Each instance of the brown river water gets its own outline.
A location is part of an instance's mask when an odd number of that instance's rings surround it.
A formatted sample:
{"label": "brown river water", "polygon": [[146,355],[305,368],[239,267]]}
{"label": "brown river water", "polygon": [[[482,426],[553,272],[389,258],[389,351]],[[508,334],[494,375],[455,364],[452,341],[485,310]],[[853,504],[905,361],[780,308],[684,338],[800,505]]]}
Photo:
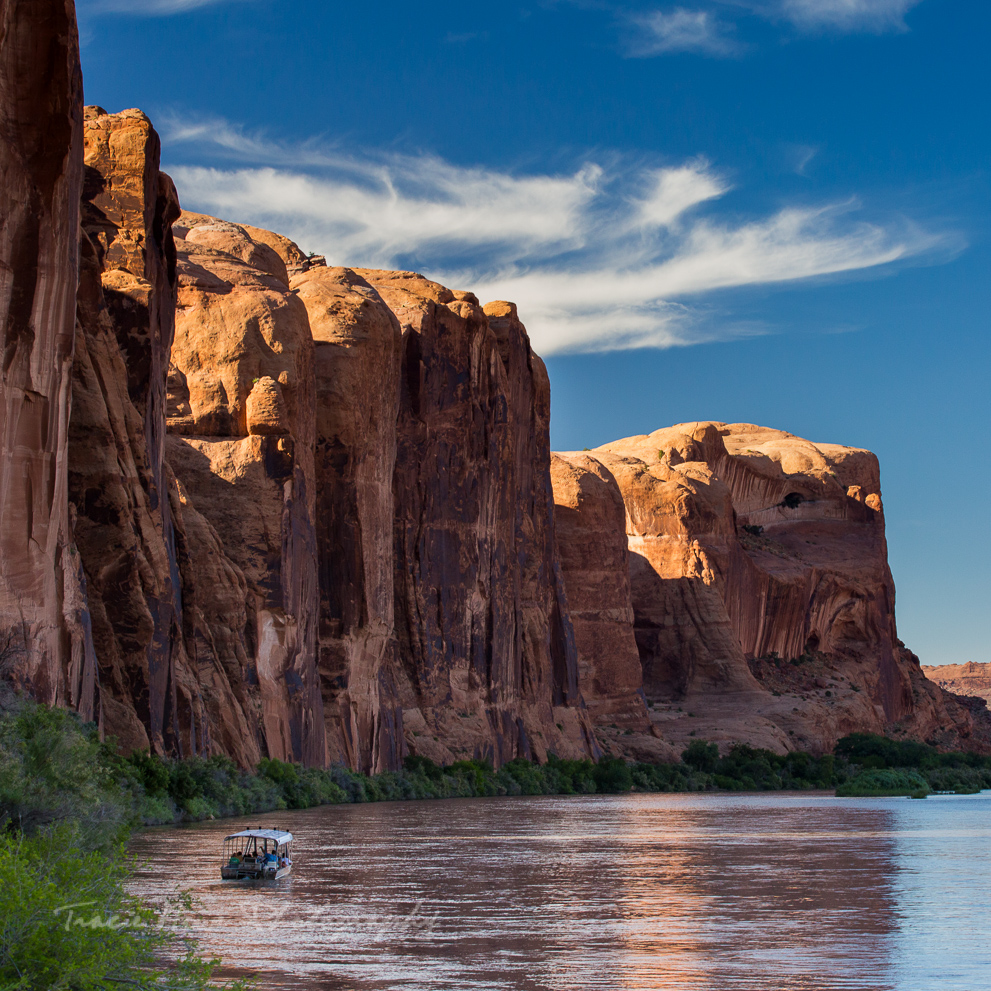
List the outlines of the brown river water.
{"label": "brown river water", "polygon": [[[943,991],[991,990],[991,791],[978,796],[935,796],[928,799],[838,799],[820,794],[649,795],[475,799],[336,806],[146,831],[131,846],[148,865],[135,877],[134,891],[155,900],[178,884],[199,903],[192,929],[204,952],[259,975],[262,989],[347,989],[570,991],[576,989],[679,989],[785,991]],[[223,882],[219,876],[222,837],[256,824],[290,829],[297,837],[293,876],[272,882]]]}

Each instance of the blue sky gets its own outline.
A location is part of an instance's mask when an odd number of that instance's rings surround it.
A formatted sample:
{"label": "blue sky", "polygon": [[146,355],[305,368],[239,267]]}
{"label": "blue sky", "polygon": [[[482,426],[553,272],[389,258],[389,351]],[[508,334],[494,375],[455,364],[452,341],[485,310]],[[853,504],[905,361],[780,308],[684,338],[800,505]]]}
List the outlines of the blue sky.
{"label": "blue sky", "polygon": [[991,476],[980,430],[988,417],[991,179],[991,95],[986,66],[991,4],[968,0],[689,0],[671,4],[598,2],[355,4],[272,0],[79,0],[87,100],[113,111],[136,105],[150,114],[164,136],[164,160],[186,207],[277,229],[338,264],[412,268],[484,298],[513,298],[552,374],[554,447],[570,450],[696,418],[756,422],[822,441],[869,447],[880,457],[900,634],[927,664],[991,660],[984,620],[991,575],[991,526],[986,509]]}

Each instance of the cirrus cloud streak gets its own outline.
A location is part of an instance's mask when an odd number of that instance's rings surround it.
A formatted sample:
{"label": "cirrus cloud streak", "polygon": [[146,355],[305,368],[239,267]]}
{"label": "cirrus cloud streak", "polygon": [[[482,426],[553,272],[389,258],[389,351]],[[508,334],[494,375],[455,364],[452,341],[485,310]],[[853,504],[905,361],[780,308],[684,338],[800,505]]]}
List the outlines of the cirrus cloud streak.
{"label": "cirrus cloud streak", "polygon": [[625,55],[640,58],[688,52],[717,57],[741,56],[753,48],[734,37],[738,24],[751,18],[786,26],[802,34],[819,33],[879,33],[908,30],[904,15],[923,0],[697,0],[694,6],[665,6],[645,11],[617,10],[617,15],[624,26]]}
{"label": "cirrus cloud streak", "polygon": [[80,0],[78,5],[81,11],[94,14],[122,14],[140,17],[152,17],[176,15],[207,7],[230,3],[261,2],[261,0]]}
{"label": "cirrus cloud streak", "polygon": [[588,161],[563,174],[520,174],[488,168],[459,166],[430,155],[348,154],[311,143],[296,149],[272,144],[220,122],[189,125],[175,122],[165,147],[190,141],[251,162],[224,168],[182,165],[171,169],[186,207],[280,231],[334,264],[374,268],[414,268],[453,287],[471,289],[482,298],[516,301],[538,351],[543,354],[682,345],[755,333],[755,326],[713,311],[720,290],[787,283],[872,269],[948,246],[954,236],[926,232],[901,219],[866,220],[857,201],[784,207],[765,216],[738,218],[721,206],[732,188],[727,178],[702,158],[664,167],[615,159],[604,164]]}

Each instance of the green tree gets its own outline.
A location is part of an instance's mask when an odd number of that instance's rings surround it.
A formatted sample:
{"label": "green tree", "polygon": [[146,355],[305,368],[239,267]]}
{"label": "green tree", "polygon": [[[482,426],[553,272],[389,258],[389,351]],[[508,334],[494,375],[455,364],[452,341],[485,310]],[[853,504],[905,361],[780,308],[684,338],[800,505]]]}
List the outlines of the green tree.
{"label": "green tree", "polygon": [[714,772],[719,761],[718,745],[702,740],[694,740],[682,753],[682,762],[700,772],[710,773]]}
{"label": "green tree", "polygon": [[634,783],[633,774],[631,769],[623,759],[608,757],[602,759],[594,766],[593,777],[598,791],[604,793],[624,793],[632,790]]}

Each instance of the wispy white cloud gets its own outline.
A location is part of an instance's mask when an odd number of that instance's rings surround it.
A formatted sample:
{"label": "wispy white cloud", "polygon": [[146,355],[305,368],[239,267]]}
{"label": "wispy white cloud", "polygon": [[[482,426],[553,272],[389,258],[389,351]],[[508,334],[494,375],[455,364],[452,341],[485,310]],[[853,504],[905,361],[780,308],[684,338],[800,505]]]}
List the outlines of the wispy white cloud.
{"label": "wispy white cloud", "polygon": [[801,29],[808,30],[826,27],[848,32],[881,32],[889,30],[907,30],[904,18],[909,9],[919,4],[922,0],[779,0],[771,9]]}
{"label": "wispy white cloud", "polygon": [[225,169],[184,166],[171,169],[186,207],[280,231],[336,263],[357,267],[414,268],[455,288],[470,288],[482,298],[515,300],[540,354],[670,346],[757,332],[725,313],[712,317],[717,290],[783,283],[883,266],[936,248],[947,240],[893,220],[883,223],[857,219],[858,203],[783,208],[767,216],[738,220],[719,216],[718,203],[732,189],[727,178],[702,159],[664,168],[615,160],[604,165],[589,162],[560,175],[520,175],[489,169],[460,167],[430,155],[350,155],[312,143],[299,148],[272,145],[222,123],[174,125],[165,147],[186,141],[210,142],[211,149],[251,160]]}
{"label": "wispy white cloud", "polygon": [[905,14],[923,0],[697,0],[693,6],[666,6],[645,12],[624,12],[619,15],[625,26],[625,53],[636,58],[683,52],[693,52],[711,56],[724,57],[742,54],[747,48],[734,34],[740,20],[752,17],[789,27],[803,33],[830,31],[844,33],[906,31]]}
{"label": "wispy white cloud", "polygon": [[809,166],[820,150],[816,147],[804,145],[799,145],[792,148],[793,166],[793,170],[795,174],[804,176]]}
{"label": "wispy white cloud", "polygon": [[[590,258],[588,267],[572,271],[534,270],[510,272],[474,286],[474,291],[486,298],[512,299],[530,324],[538,328],[539,341],[546,352],[606,350],[647,346],[669,346],[728,336],[724,327],[713,327],[696,301],[714,290],[788,282],[884,265],[933,246],[933,239],[920,234],[913,238],[899,237],[877,225],[845,221],[842,211],[836,207],[816,209],[788,209],[758,221],[736,227],[700,219],[664,253],[642,256],[627,266],[608,257]],[[730,335],[737,336],[736,325],[729,323]]]}
{"label": "wispy white cloud", "polygon": [[228,3],[262,2],[259,0],[80,0],[79,8],[94,14],[106,13],[125,14],[136,16],[166,16],[188,12],[196,9]]}
{"label": "wispy white cloud", "polygon": [[698,52],[718,56],[728,56],[738,53],[742,48],[729,36],[733,28],[717,18],[711,10],[676,8],[669,11],[657,10],[647,13],[631,15],[629,19],[633,30],[628,41],[628,54],[638,58],[680,52]]}
{"label": "wispy white cloud", "polygon": [[643,171],[641,175],[644,194],[633,199],[632,218],[640,228],[655,228],[668,227],[676,223],[680,217],[694,206],[719,197],[729,191],[730,187],[724,179],[710,169],[704,161],[700,160],[678,167],[670,167]]}

